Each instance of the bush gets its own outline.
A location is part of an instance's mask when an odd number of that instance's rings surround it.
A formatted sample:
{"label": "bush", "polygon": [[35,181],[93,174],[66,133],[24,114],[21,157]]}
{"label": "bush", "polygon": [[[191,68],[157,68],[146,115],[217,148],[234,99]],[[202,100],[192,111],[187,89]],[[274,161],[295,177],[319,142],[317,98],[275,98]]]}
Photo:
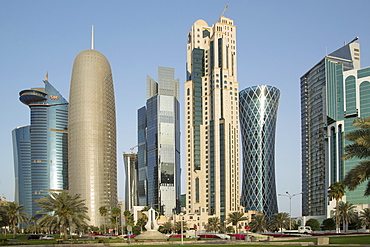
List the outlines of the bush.
{"label": "bush", "polygon": [[306,226],[310,226],[313,231],[317,231],[320,230],[320,224],[318,220],[316,219],[310,219],[306,222]]}
{"label": "bush", "polygon": [[333,219],[331,218],[327,218],[329,219],[325,219],[323,222],[323,230],[330,230],[328,231],[334,230],[336,229],[336,225]]}

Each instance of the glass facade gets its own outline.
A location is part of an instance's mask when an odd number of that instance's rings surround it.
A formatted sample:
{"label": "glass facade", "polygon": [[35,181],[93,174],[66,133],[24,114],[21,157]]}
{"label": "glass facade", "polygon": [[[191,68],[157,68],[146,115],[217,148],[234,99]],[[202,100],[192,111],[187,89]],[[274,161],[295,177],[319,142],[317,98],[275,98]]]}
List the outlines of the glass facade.
{"label": "glass facade", "polygon": [[180,142],[179,95],[179,80],[174,80],[174,69],[162,67],[158,67],[158,83],[148,76],[147,79],[147,98],[146,107],[143,107],[138,110],[138,164],[139,171],[138,178],[139,205],[159,208],[165,216],[171,216],[173,213],[180,212]]}
{"label": "glass facade", "polygon": [[239,110],[242,144],[243,168],[241,204],[246,210],[256,210],[265,214],[268,219],[271,219],[272,215],[278,212],[275,177],[275,138],[277,114],[280,92],[277,88],[265,85],[260,85],[247,88],[241,91],[239,95]]}
{"label": "glass facade", "polygon": [[51,192],[56,192],[68,190],[68,133],[67,129],[68,125],[68,103],[56,89],[45,79],[45,88],[36,88],[20,91],[20,101],[29,106],[31,113],[30,125],[25,127],[17,128],[13,130],[13,140],[16,183],[16,202],[25,205],[26,211],[30,217],[35,216],[37,211],[41,210],[35,201],[36,200]]}
{"label": "glass facade", "polygon": [[[343,160],[344,147],[350,143],[343,137],[354,128],[351,124],[355,118],[370,116],[369,106],[370,96],[367,86],[369,82],[369,68],[360,69],[360,47],[358,43],[352,42],[328,55],[301,77],[301,112],[302,154],[302,212],[304,216],[330,217],[335,204],[333,201],[329,201],[327,192],[330,185],[337,181],[342,181],[347,172],[359,163],[358,159]],[[363,206],[370,203],[369,199],[363,196],[364,185],[360,185],[355,191],[347,191],[344,201]]]}

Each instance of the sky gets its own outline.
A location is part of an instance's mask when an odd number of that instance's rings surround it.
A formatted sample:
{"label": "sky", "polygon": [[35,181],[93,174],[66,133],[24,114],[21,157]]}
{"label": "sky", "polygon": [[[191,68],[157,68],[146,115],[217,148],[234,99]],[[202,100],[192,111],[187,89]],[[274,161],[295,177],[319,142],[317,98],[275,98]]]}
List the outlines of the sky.
{"label": "sky", "polygon": [[[276,133],[276,149],[275,164],[277,193],[284,194],[287,190],[290,194],[301,193],[300,81],[300,77],[323,58],[327,54],[332,52],[358,36],[361,47],[361,67],[370,67],[370,34],[369,30],[370,16],[370,0],[326,0],[297,1],[291,0],[265,0],[257,1],[235,0],[224,1],[218,0],[165,0],[147,1],[83,0],[43,1],[0,0],[0,83],[3,94],[2,99],[0,130],[0,195],[11,201],[14,200],[14,168],[11,131],[16,127],[28,125],[30,121],[30,112],[28,107],[19,101],[19,92],[24,89],[44,86],[42,81],[48,71],[49,82],[68,100],[73,61],[79,52],[91,47],[91,25],[95,26],[95,48],[106,56],[110,63],[112,69],[115,91],[117,126],[118,200],[124,200],[124,169],[122,155],[137,144],[137,110],[146,104],[146,74],[156,79],[158,66],[175,68],[175,78],[180,78],[181,96],[180,105],[183,101],[183,85],[185,81],[186,51],[187,36],[193,23],[199,19],[205,20],[210,26],[218,20],[228,2],[229,6],[224,16],[233,19],[237,29],[237,58],[239,90],[256,85],[269,85],[277,87],[281,91]],[[301,195],[292,198],[292,216],[301,216]],[[278,196],[279,212],[290,212],[288,197]]]}

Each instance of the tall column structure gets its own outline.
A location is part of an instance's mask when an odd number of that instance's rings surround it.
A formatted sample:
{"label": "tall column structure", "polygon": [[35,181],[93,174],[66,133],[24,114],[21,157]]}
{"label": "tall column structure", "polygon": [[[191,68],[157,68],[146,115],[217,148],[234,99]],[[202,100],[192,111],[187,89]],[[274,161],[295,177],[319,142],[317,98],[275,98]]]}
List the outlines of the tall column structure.
{"label": "tall column structure", "polygon": [[275,172],[275,138],[277,113],[280,95],[280,91],[274,87],[266,85],[257,85],[259,86],[248,87],[240,92],[240,108],[239,106],[242,144],[243,166],[241,205],[247,210],[255,210],[264,213],[268,219],[272,218],[273,214],[278,213],[278,209],[276,193]]}
{"label": "tall column structure", "polygon": [[68,102],[50,83],[47,77],[44,81],[45,88],[34,88],[23,90],[19,93],[19,100],[30,108],[30,125],[17,128],[12,131],[15,172],[15,201],[21,205],[25,205],[25,209],[29,217],[37,216],[37,211],[43,209],[34,201],[51,192],[60,192],[68,189],[68,150],[67,146],[68,140]]}
{"label": "tall column structure", "polygon": [[187,52],[187,82],[185,82],[185,144],[186,156],[185,160],[186,182],[186,210],[188,214],[197,214],[202,225],[205,225],[209,217],[219,216],[222,223],[230,212],[239,211],[240,200],[239,189],[239,152],[238,107],[239,103],[236,58],[236,27],[231,19],[221,16],[218,22],[210,26],[203,20],[199,20],[194,23],[188,35]]}
{"label": "tall column structure", "polygon": [[92,49],[82,51],[78,54],[74,61],[72,72],[70,88],[70,103],[69,108],[70,116],[68,125],[69,129],[69,138],[68,143],[69,151],[69,189],[72,194],[80,194],[89,210],[88,213],[90,219],[89,225],[99,226],[104,223],[104,218],[99,214],[99,209],[102,205],[109,210],[117,206],[117,176],[116,153],[116,126],[115,103],[113,83],[111,68],[109,62],[104,55],[97,51]]}

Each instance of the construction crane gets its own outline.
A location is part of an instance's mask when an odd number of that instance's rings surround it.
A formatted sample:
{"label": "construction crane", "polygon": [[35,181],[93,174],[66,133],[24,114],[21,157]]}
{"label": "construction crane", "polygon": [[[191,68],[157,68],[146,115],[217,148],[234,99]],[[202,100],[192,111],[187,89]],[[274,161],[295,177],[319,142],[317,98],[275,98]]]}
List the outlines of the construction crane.
{"label": "construction crane", "polygon": [[133,146],[135,147],[130,148],[130,149],[131,154],[133,150],[137,147],[139,146],[137,145]]}
{"label": "construction crane", "polygon": [[223,17],[229,5],[229,2],[224,9],[220,17],[219,22],[221,19],[221,17]]}

